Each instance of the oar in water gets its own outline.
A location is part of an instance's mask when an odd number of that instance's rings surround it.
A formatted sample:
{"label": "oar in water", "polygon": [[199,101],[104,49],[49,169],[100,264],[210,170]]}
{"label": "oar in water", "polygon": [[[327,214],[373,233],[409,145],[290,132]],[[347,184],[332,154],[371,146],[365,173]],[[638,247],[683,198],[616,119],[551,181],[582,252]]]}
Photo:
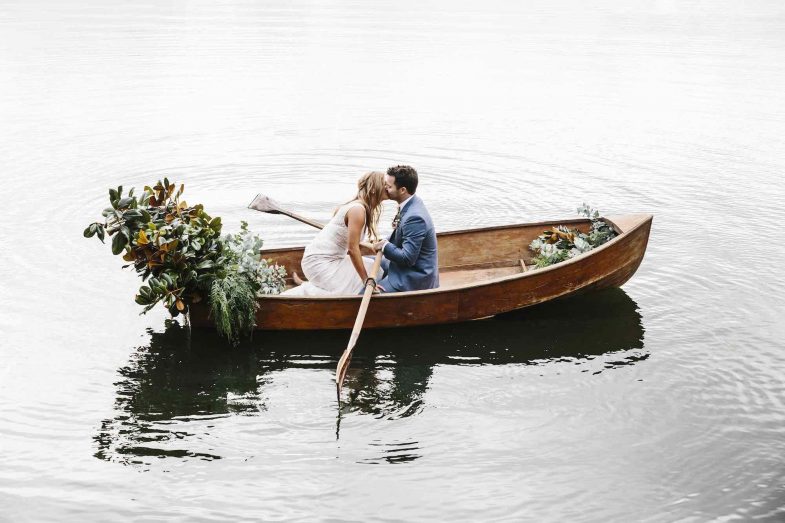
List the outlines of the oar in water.
{"label": "oar in water", "polygon": [[382,251],[378,251],[376,255],[373,266],[370,273],[372,276],[367,279],[363,296],[361,303],[348,344],[338,363],[336,371],[336,379],[337,393],[339,402],[343,382],[351,360],[351,354],[360,334],[366,314],[373,292],[376,287],[375,275],[377,274],[381,264],[382,255]]}
{"label": "oar in water", "polygon": [[[348,344],[339,361],[336,371],[336,381],[337,391],[339,402],[343,382],[351,360],[351,354],[360,335],[371,297],[376,286],[375,276],[378,272],[381,265],[382,252],[378,251],[375,257],[370,276],[365,283],[365,288],[361,303]],[[323,229],[325,225],[301,216],[282,208],[279,204],[267,196],[260,193],[254,199],[248,207],[261,212],[276,214],[282,214],[290,217],[319,229]],[[367,243],[360,243],[365,247],[373,250],[372,246]]]}

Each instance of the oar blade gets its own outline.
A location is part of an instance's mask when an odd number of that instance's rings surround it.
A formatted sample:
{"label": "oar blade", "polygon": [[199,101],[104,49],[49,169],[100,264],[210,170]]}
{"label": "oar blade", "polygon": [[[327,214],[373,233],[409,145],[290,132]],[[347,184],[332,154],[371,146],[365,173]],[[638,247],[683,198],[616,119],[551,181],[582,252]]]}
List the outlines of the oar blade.
{"label": "oar blade", "polygon": [[337,366],[336,371],[335,379],[339,396],[347,372],[351,362],[352,352],[355,346],[360,333],[359,330],[355,329],[350,338],[348,345],[342,354]]}
{"label": "oar blade", "polygon": [[[336,371],[336,383],[339,403],[342,386],[351,358],[352,351],[359,337],[371,297],[372,297],[375,286],[370,280],[367,282],[349,342],[339,361]],[[378,273],[381,264],[382,254],[380,250],[376,255],[372,269],[370,274],[375,275]]]}
{"label": "oar blade", "polygon": [[257,194],[253,201],[249,204],[248,208],[256,210],[262,212],[276,214],[280,214],[281,212],[280,208],[276,202],[267,196],[260,193],[261,194]]}
{"label": "oar blade", "polygon": [[351,362],[351,352],[347,350],[343,354],[339,362],[336,374],[336,382],[337,392],[339,399],[345,377]]}

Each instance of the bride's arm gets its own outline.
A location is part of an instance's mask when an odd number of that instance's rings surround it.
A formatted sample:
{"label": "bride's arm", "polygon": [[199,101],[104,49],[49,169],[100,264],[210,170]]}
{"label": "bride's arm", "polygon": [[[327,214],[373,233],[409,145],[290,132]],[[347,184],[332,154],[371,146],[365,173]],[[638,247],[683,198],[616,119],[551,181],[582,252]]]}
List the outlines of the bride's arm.
{"label": "bride's arm", "polygon": [[361,254],[360,243],[362,236],[362,231],[365,224],[365,212],[364,208],[357,206],[352,206],[347,213],[348,239],[348,253],[355,269],[363,282],[367,280],[368,276],[366,268]]}

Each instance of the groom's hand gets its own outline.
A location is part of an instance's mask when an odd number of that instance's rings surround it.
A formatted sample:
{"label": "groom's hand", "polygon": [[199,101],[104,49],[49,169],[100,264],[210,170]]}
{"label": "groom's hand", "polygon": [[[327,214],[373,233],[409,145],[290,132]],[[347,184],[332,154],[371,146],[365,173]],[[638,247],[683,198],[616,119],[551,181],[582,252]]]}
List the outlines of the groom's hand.
{"label": "groom's hand", "polygon": [[381,251],[384,247],[388,241],[383,239],[378,241],[374,244],[374,250],[377,251]]}

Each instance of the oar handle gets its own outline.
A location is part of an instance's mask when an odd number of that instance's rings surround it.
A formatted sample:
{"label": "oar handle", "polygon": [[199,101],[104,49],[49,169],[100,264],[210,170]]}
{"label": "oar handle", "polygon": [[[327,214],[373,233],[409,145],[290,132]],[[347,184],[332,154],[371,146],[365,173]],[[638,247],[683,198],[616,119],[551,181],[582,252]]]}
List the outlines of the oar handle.
{"label": "oar handle", "polygon": [[294,219],[319,229],[323,229],[325,225],[321,223],[302,216],[296,214],[282,209],[279,213],[289,216]]}
{"label": "oar handle", "polygon": [[337,392],[339,400],[342,386],[350,361],[352,352],[361,332],[364,321],[367,311],[375,286],[375,277],[378,272],[381,265],[382,255],[382,251],[378,251],[376,255],[371,271],[371,275],[365,285],[365,289],[352,332],[347,346],[338,363],[336,371],[336,380]]}

